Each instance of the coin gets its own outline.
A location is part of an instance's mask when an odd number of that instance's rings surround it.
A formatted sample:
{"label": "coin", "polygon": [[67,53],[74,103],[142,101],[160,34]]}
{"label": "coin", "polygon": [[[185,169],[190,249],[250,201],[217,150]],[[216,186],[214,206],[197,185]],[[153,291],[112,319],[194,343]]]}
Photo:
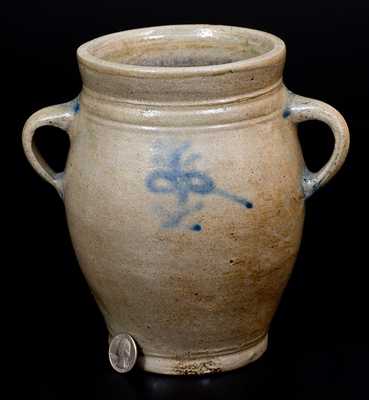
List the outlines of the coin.
{"label": "coin", "polygon": [[111,340],[109,348],[109,357],[110,363],[114,370],[120,373],[125,373],[131,370],[134,366],[136,362],[137,358],[137,347],[135,341],[129,334],[123,333],[117,335]]}

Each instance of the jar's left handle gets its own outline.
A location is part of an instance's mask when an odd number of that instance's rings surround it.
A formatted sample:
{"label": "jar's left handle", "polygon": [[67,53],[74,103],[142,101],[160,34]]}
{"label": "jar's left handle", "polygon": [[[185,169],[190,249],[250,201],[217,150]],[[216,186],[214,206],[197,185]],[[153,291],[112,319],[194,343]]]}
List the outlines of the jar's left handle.
{"label": "jar's left handle", "polygon": [[31,115],[24,125],[22,136],[23,147],[27,158],[37,173],[54,187],[62,198],[64,197],[63,182],[64,172],[56,173],[46,162],[39,152],[34,142],[34,134],[37,128],[44,126],[53,126],[64,130],[70,136],[69,130],[71,123],[79,109],[79,99],[77,98],[69,102],[44,108]]}

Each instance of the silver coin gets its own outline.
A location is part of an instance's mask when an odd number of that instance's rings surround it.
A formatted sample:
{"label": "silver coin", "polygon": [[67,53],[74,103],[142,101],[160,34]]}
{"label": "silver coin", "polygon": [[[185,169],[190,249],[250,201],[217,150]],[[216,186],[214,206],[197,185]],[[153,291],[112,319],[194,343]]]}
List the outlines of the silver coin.
{"label": "silver coin", "polygon": [[120,373],[125,373],[131,370],[134,366],[136,362],[137,358],[137,347],[135,341],[129,334],[123,333],[117,335],[111,340],[109,348],[109,357],[110,363],[114,370]]}

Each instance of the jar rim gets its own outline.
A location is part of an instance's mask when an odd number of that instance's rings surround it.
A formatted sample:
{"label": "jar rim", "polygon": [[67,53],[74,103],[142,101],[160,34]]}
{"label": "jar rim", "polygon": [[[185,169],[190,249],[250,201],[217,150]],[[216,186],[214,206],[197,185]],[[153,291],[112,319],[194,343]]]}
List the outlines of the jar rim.
{"label": "jar rim", "polygon": [[[211,76],[259,68],[277,63],[285,57],[285,43],[275,35],[258,30],[241,27],[201,24],[195,25],[185,24],[183,25],[169,25],[128,30],[102,36],[85,43],[76,50],[79,63],[95,71],[115,75],[158,78],[171,77],[178,78],[196,76]],[[241,56],[236,57],[228,62],[219,62],[208,65],[174,65],[165,65],[166,60],[163,65],[151,65],[149,60],[142,58],[147,65],[142,65],[131,61],[138,43],[144,43],[148,50],[152,42],[160,40],[163,44],[169,39],[182,41],[182,37],[193,43],[201,43],[205,41],[213,40],[212,55],[222,51],[222,40],[232,44],[232,39],[237,45]],[[244,43],[244,55],[248,54],[245,46],[250,43],[255,47],[250,47],[249,51],[253,50],[257,54],[242,58],[242,47]],[[122,54],[123,59],[120,61],[114,60],[114,52]],[[130,62],[126,62],[125,52],[131,56]],[[132,46],[128,48],[130,41]],[[179,51],[183,52],[180,46]]]}

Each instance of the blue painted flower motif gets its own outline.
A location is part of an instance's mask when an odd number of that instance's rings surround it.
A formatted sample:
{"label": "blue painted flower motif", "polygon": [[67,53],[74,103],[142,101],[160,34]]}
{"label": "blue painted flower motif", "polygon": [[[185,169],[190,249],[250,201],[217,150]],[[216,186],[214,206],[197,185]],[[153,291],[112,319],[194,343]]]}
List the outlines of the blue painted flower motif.
{"label": "blue painted flower motif", "polygon": [[[191,154],[185,159],[184,154],[190,147],[190,143],[186,142],[176,147],[170,148],[157,144],[158,153],[153,161],[158,167],[149,174],[146,179],[146,186],[152,193],[165,194],[171,194],[177,196],[177,209],[171,212],[160,207],[156,207],[157,212],[161,215],[162,221],[161,226],[164,228],[171,228],[179,226],[184,218],[193,212],[203,208],[203,202],[198,202],[193,206],[188,206],[189,197],[191,193],[202,196],[210,194],[215,194],[236,202],[247,208],[253,208],[252,203],[246,199],[228,192],[222,189],[217,188],[213,179],[203,172],[199,171],[192,167],[193,163],[200,158],[200,154]],[[197,233],[202,230],[201,224],[194,224],[189,228]]]}

